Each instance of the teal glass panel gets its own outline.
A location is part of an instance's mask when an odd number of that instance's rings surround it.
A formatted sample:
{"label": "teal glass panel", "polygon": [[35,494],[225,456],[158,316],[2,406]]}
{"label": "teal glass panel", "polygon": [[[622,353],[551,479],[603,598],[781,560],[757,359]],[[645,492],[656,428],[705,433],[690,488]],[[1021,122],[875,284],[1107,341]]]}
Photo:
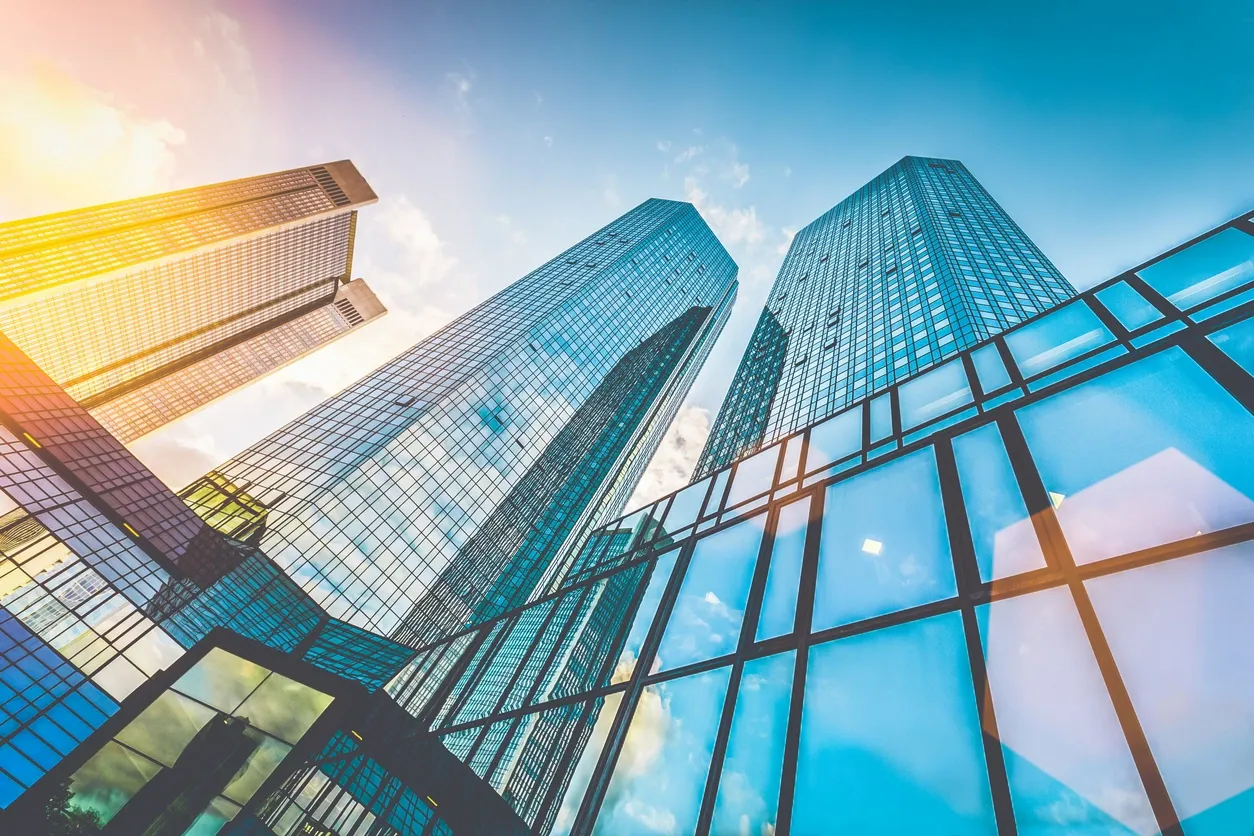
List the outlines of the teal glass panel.
{"label": "teal glass panel", "polygon": [[235,775],[223,791],[223,795],[236,803],[243,804],[248,802],[266,779],[275,771],[292,747],[272,737],[250,730],[248,734],[258,741],[258,745],[249,756],[246,763]]}
{"label": "teal glass panel", "polygon": [[833,485],[827,489],[822,523],[813,628],[819,630],[880,615],[957,595],[934,454],[928,447]]}
{"label": "teal glass panel", "polygon": [[1092,310],[1081,300],[1066,305],[1034,322],[1006,334],[1004,340],[1024,377],[1029,378],[1053,368],[1092,350],[1114,341],[1114,337]]}
{"label": "teal glass panel", "polygon": [[743,670],[713,811],[711,834],[771,833],[775,830],[785,742],[795,664],[795,652],[788,652],[745,662]]}
{"label": "teal glass panel", "polygon": [[622,699],[621,692],[606,696],[596,715],[592,733],[581,753],[561,801],[549,836],[568,836],[589,785]]}
{"label": "teal glass panel", "polygon": [[659,648],[655,665],[658,670],[666,670],[701,661],[732,652],[738,643],[745,608],[761,543],[764,514],[703,538],[697,541]]}
{"label": "teal glass panel", "polygon": [[1030,516],[1017,484],[1016,478],[997,425],[991,423],[953,439],[953,449],[981,580],[986,582],[1045,567],[1045,559]]}
{"label": "teal glass panel", "polygon": [[1227,228],[1137,273],[1141,278],[1176,306],[1185,310],[1250,281],[1254,276],[1254,238],[1235,228]]}
{"label": "teal glass panel", "polygon": [[1156,761],[1187,836],[1247,836],[1254,827],[1254,670],[1254,543],[1244,543],[1090,580],[1085,583]]}
{"label": "teal glass panel", "polygon": [[813,427],[810,431],[809,444],[806,457],[806,473],[810,472],[825,465],[862,450],[862,431],[863,427],[862,408],[858,406]]}
{"label": "teal glass panel", "polygon": [[775,445],[738,463],[728,496],[727,507],[734,506],[747,499],[769,491],[772,486],[781,450],[780,445]]}
{"label": "teal glass panel", "polygon": [[1012,381],[999,352],[995,345],[991,344],[976,350],[970,355],[983,392],[987,394],[1009,385]]}
{"label": "teal glass panel", "polygon": [[697,520],[709,486],[709,478],[685,488],[675,495],[665,518],[664,527],[668,532],[675,532],[693,523]]}
{"label": "teal glass panel", "polygon": [[1208,336],[1209,340],[1249,373],[1254,375],[1254,316],[1227,327]]}
{"label": "teal glass panel", "polygon": [[869,402],[870,416],[870,439],[872,443],[891,435],[893,430],[892,421],[892,407],[890,394],[886,393]]}
{"label": "teal glass panel", "polygon": [[222,830],[226,823],[234,819],[242,807],[220,797],[212,800],[207,809],[196,819],[183,836],[214,836]]}
{"label": "teal glass panel", "polygon": [[901,384],[898,391],[898,397],[902,429],[907,430],[933,419],[951,412],[973,402],[973,397],[962,361],[954,360],[941,365],[926,373]]}
{"label": "teal glass panel", "polygon": [[1162,319],[1164,315],[1132,287],[1125,282],[1120,282],[1095,293],[1096,297],[1119,321],[1128,331],[1133,331],[1152,322]]}
{"label": "teal glass panel", "polygon": [[1167,543],[1254,520],[1254,417],[1178,348],[1171,348],[1017,411],[1026,439],[1076,561],[1085,563]]}
{"label": "teal glass panel", "polygon": [[996,830],[982,746],[980,725],[959,613],[950,613],[814,646],[809,653],[791,832],[797,836],[824,836],[835,833],[868,834],[995,834]]}
{"label": "teal glass panel", "polygon": [[781,507],[777,521],[755,640],[759,641],[790,633],[794,630],[801,571],[811,500],[807,497],[796,502]]}
{"label": "teal glass panel", "polygon": [[641,694],[593,831],[596,836],[655,836],[659,833],[692,833],[695,829],[731,670],[726,667],[647,687]]}
{"label": "teal glass panel", "polygon": [[640,603],[637,610],[614,673],[613,681],[618,682],[628,680],[634,671],[643,645],[680,553],[680,549],[674,549],[658,557]]}
{"label": "teal glass panel", "polygon": [[1156,833],[1155,820],[1102,677],[1069,591],[1063,587],[999,601],[977,608],[989,682],[1019,833],[1025,836],[1058,836]]}

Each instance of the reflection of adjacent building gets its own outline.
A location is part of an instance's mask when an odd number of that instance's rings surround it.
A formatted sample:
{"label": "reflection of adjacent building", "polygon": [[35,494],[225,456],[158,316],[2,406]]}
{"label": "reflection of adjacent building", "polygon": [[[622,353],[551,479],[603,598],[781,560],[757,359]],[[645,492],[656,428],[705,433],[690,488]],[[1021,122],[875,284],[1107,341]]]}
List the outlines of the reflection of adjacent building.
{"label": "reflection of adjacent building", "polygon": [[[734,298],[737,268],[692,205],[652,199],[622,216],[408,350],[383,367],[221,466],[211,478],[242,487],[269,511],[258,545],[329,614],[365,629],[391,635],[419,605],[450,607],[405,634],[428,636],[525,598],[544,577],[547,562],[564,559],[590,525],[622,507],[723,325]],[[643,371],[647,352],[657,349],[659,364],[632,394],[610,377],[623,362]],[[560,451],[559,437],[593,456],[575,475],[563,471],[575,458]],[[673,350],[660,347],[669,324],[681,338]],[[507,578],[497,576],[508,561],[528,568]],[[621,411],[610,418],[611,399]],[[592,403],[600,391],[607,404]]]}
{"label": "reflection of adjacent building", "polygon": [[378,199],[350,161],[340,161],[8,223],[0,225],[0,329],[121,441],[127,442],[287,364],[386,312],[362,281],[350,281],[357,209]]}

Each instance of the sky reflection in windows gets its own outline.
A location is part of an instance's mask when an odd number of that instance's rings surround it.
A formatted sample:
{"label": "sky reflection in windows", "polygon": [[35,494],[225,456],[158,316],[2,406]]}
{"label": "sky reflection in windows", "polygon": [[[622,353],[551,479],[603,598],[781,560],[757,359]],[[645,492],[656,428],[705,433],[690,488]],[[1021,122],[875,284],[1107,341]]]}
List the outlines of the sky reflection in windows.
{"label": "sky reflection in windows", "polygon": [[1077,563],[1085,563],[1142,549],[1254,520],[1254,450],[1247,440],[1254,436],[1254,418],[1178,348],[1173,348],[1017,411],[1018,418]]}
{"label": "sky reflection in windows", "polygon": [[950,613],[812,647],[807,675],[791,832],[797,836],[825,836],[832,833],[885,834],[910,833],[991,834],[996,832],[972,684],[960,615]]}
{"label": "sky reflection in windows", "polygon": [[934,453],[929,447],[828,487],[826,495],[812,628],[820,630],[954,596],[956,591]]}
{"label": "sky reflection in windows", "polygon": [[1138,271],[1139,276],[1171,302],[1182,309],[1188,309],[1216,296],[1248,280],[1254,270],[1254,238],[1235,228],[1226,228],[1178,253]]}
{"label": "sky reflection in windows", "polygon": [[780,509],[777,521],[755,640],[759,641],[790,633],[794,628],[805,541],[811,500],[807,497]]}
{"label": "sky reflection in windows", "polygon": [[627,681],[632,674],[639,658],[640,651],[646,638],[680,553],[680,549],[674,549],[658,557],[633,621],[613,676],[613,682]]}
{"label": "sky reflection in windows", "polygon": [[697,542],[658,652],[657,670],[667,670],[702,661],[731,652],[736,648],[762,537],[765,514],[705,537]]}

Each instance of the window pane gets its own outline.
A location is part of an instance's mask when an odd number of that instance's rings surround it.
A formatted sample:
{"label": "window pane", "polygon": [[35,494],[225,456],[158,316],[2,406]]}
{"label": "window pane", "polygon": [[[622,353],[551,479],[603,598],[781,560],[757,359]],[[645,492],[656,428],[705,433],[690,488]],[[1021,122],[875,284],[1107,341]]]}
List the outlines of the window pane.
{"label": "window pane", "polygon": [[219,648],[214,647],[171,687],[177,690],[228,713],[233,713],[254,688],[269,674],[268,670]]}
{"label": "window pane", "polygon": [[664,527],[667,532],[675,532],[695,522],[699,514],[709,486],[709,478],[688,486],[674,496],[671,506],[667,513]]}
{"label": "window pane", "polygon": [[985,582],[1044,567],[1045,560],[1029,514],[1021,495],[997,425],[991,423],[954,439],[953,448],[981,579]]}
{"label": "window pane", "polygon": [[810,472],[820,467],[860,451],[862,447],[862,408],[858,406],[811,428],[806,458],[806,472]]}
{"label": "window pane", "polygon": [[682,585],[659,649],[656,664],[657,670],[667,670],[732,652],[737,645],[745,607],[761,542],[764,514],[697,541]]}
{"label": "window pane", "polygon": [[1209,336],[1208,339],[1248,372],[1254,375],[1254,317],[1223,329]]}
{"label": "window pane", "polygon": [[973,352],[971,356],[982,389],[986,394],[1011,384],[1010,376],[995,345],[988,345]]}
{"label": "window pane", "polygon": [[1254,520],[1254,418],[1178,348],[1173,348],[1017,411],[1026,438],[1076,560],[1085,563]]}
{"label": "window pane", "polygon": [[1228,228],[1182,251],[1138,272],[1142,279],[1179,308],[1188,309],[1250,280],[1254,271],[1254,239],[1235,228]]}
{"label": "window pane", "polygon": [[890,394],[886,393],[870,402],[870,425],[871,441],[874,442],[887,437],[892,434],[892,427],[891,398]]}
{"label": "window pane", "polygon": [[768,491],[772,487],[781,446],[776,445],[743,461],[737,465],[728,500],[728,506],[734,506],[740,502]]}
{"label": "window pane", "polygon": [[290,743],[296,743],[329,705],[333,698],[329,695],[278,674],[272,674],[248,698],[237,711],[238,715],[248,717],[253,725]]}
{"label": "window pane", "polygon": [[711,834],[771,834],[775,828],[782,769],[785,734],[788,720],[796,653],[790,652],[752,660],[744,665],[713,812]]}
{"label": "window pane", "polygon": [[823,516],[813,627],[816,631],[957,595],[934,455],[930,447],[828,487]]}
{"label": "window pane", "polygon": [[679,549],[674,549],[658,557],[633,622],[612,678],[612,682],[620,682],[628,680],[634,671],[640,652],[668,583],[680,552]]}
{"label": "window pane", "polygon": [[1096,297],[1120,322],[1128,331],[1133,331],[1142,326],[1162,318],[1164,315],[1132,287],[1123,281],[1096,293]]}
{"label": "window pane", "polygon": [[653,836],[658,833],[692,833],[696,824],[731,670],[726,667],[716,670],[650,686],[641,694],[593,832],[599,836]]}
{"label": "window pane", "polygon": [[591,735],[583,749],[561,802],[549,836],[568,836],[591,779],[622,698],[620,692],[606,696],[597,716]]}
{"label": "window pane", "polygon": [[1084,302],[1078,301],[1069,304],[1033,323],[1006,334],[1005,342],[1025,378],[1039,374],[1100,346],[1114,341],[1114,337]]}
{"label": "window pane", "polygon": [[960,615],[951,613],[815,646],[810,652],[797,769],[792,832],[798,836],[825,836],[833,833],[922,834],[971,834],[996,832],[973,690]]}
{"label": "window pane", "polygon": [[907,430],[973,402],[973,397],[962,362],[955,359],[901,385],[898,394],[903,430]]}
{"label": "window pane", "polygon": [[1249,542],[1095,579],[1086,583],[1115,658],[1170,794],[1189,836],[1247,835],[1254,826],[1254,648],[1254,544]]}
{"label": "window pane", "polygon": [[118,811],[162,769],[159,764],[141,756],[113,741],[108,741],[71,777],[69,808],[95,813],[102,824],[109,822]]}
{"label": "window pane", "polygon": [[811,499],[807,498],[782,507],[777,522],[756,636],[757,641],[791,633],[794,628],[800,578]]}
{"label": "window pane", "polygon": [[992,603],[977,609],[986,657],[988,676],[1019,832],[1025,836],[1065,836],[1069,834],[1156,833],[1157,827],[1120,726],[1068,589],[1057,588]]}
{"label": "window pane", "polygon": [[198,731],[217,714],[214,710],[171,691],[167,691],[159,696],[132,721],[116,735],[116,739],[167,766],[172,766]]}
{"label": "window pane", "polygon": [[703,515],[707,517],[722,510],[723,498],[731,468],[727,468],[714,474],[712,488],[704,510]]}

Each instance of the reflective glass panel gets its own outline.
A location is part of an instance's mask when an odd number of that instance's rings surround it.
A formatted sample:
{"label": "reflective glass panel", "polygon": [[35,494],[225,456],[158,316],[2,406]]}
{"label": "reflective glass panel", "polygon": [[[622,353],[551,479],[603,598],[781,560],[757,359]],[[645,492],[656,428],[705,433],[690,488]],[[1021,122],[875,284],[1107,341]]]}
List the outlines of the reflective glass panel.
{"label": "reflective glass panel", "polygon": [[813,427],[810,431],[809,444],[806,457],[806,472],[810,472],[820,467],[860,451],[862,447],[862,408],[858,406]]}
{"label": "reflective glass panel", "polygon": [[1227,228],[1153,265],[1138,272],[1142,279],[1179,308],[1188,309],[1250,280],[1254,275],[1254,238],[1234,228]]}
{"label": "reflective glass panel", "polygon": [[781,448],[777,444],[737,464],[727,503],[729,507],[770,490],[773,482]]}
{"label": "reflective glass panel", "polygon": [[1189,836],[1247,835],[1254,827],[1254,615],[1254,543],[1246,543],[1093,579],[1085,583],[1171,798]]}
{"label": "reflective glass panel", "polygon": [[783,483],[795,478],[798,474],[797,468],[799,463],[803,440],[803,435],[795,435],[787,441],[780,471],[779,481]]}
{"label": "reflective glass panel", "polygon": [[562,800],[549,836],[568,836],[591,779],[622,699],[621,692],[606,696],[597,716],[591,735],[581,753]]}
{"label": "reflective glass panel", "polygon": [[292,747],[274,738],[250,730],[249,735],[258,741],[258,745],[249,756],[244,766],[236,774],[223,792],[226,797],[240,804],[245,804],[279,765]]}
{"label": "reflective glass panel", "polygon": [[1254,418],[1178,348],[1171,348],[1017,411],[1023,431],[1077,562],[1086,563],[1254,520]]}
{"label": "reflective glass panel", "polygon": [[695,547],[659,648],[655,664],[658,670],[667,670],[732,652],[737,647],[744,612],[761,543],[764,514],[698,540]]}
{"label": "reflective glass panel", "polygon": [[981,733],[960,614],[950,613],[814,646],[809,655],[791,831],[798,836],[825,836],[829,834],[992,834],[996,832],[982,746]]}
{"label": "reflective glass panel", "polygon": [[[612,678],[612,682],[620,682],[628,680],[634,671],[641,650],[680,553],[680,549],[674,549],[658,557],[631,626],[630,630]],[[654,671],[657,664],[655,658]]]}
{"label": "reflective glass panel", "polygon": [[991,423],[953,439],[953,448],[981,579],[986,582],[1045,567],[1044,556],[1031,519],[1021,494],[997,424]]}
{"label": "reflective glass panel", "polygon": [[1082,301],[1075,301],[1036,321],[1006,334],[1004,340],[1024,377],[1029,378],[1055,367],[1098,347],[1114,341],[1114,337],[1090,308]]}
{"label": "reflective glass panel", "polygon": [[218,796],[209,805],[205,812],[200,815],[183,836],[214,836],[230,821],[238,814],[240,807]]}
{"label": "reflective glass panel", "polygon": [[1223,351],[1250,374],[1254,374],[1254,316],[1209,335],[1208,339]]}
{"label": "reflective glass panel", "polygon": [[160,765],[113,741],[108,741],[71,777],[69,808],[95,814],[102,824],[106,823],[151,779],[163,769]]}
{"label": "reflective glass panel", "polygon": [[599,836],[654,836],[659,833],[692,833],[695,829],[731,669],[723,668],[647,687],[640,696],[593,832]]}
{"label": "reflective glass panel", "polygon": [[897,391],[903,431],[907,430],[973,402],[973,397],[961,360],[952,360],[901,385]]}
{"label": "reflective glass panel", "polygon": [[1026,836],[1066,836],[1070,834],[1152,834],[1158,830],[1119,723],[1069,591],[1062,587],[1000,601],[977,608],[986,658],[989,683],[1019,831]]}
{"label": "reflective glass panel", "polygon": [[225,712],[233,713],[248,695],[269,674],[268,670],[216,647],[211,650],[174,684],[173,688]]}
{"label": "reflective glass panel", "polygon": [[796,653],[790,652],[745,662],[735,707],[713,812],[711,834],[773,834],[776,823],[786,729],[788,721]]}
{"label": "reflective glass panel", "polygon": [[872,443],[892,435],[892,413],[891,396],[888,392],[871,401],[869,405],[870,411],[870,436]]}
{"label": "reflective glass panel", "polygon": [[296,743],[334,699],[330,696],[279,674],[272,674],[256,689],[240,707],[236,713],[249,718],[252,724],[290,743]]}
{"label": "reflective glass panel", "polygon": [[730,472],[730,468],[718,472],[713,477],[713,483],[710,494],[703,512],[703,516],[709,516],[721,510],[723,506],[723,500],[726,487]]}
{"label": "reflective glass panel", "polygon": [[171,691],[165,691],[121,731],[117,734],[116,739],[168,766],[172,766],[196,733],[217,714],[214,710]]}
{"label": "reflective glass panel", "polygon": [[1131,286],[1123,281],[1095,293],[1096,297],[1120,322],[1129,332],[1148,324],[1164,317],[1164,315]]}
{"label": "reflective glass panel", "polygon": [[990,344],[972,352],[971,357],[982,389],[986,394],[1008,385],[1012,382],[1009,374],[995,345]]}
{"label": "reflective glass panel", "polygon": [[782,507],[779,512],[756,635],[758,641],[790,633],[794,628],[800,578],[811,499],[806,498]]}
{"label": "reflective glass panel", "polygon": [[934,454],[929,447],[828,487],[823,514],[813,628],[819,630],[954,596],[956,588]]}
{"label": "reflective glass panel", "polygon": [[673,532],[692,524],[697,520],[709,486],[709,480],[707,479],[684,488],[674,496],[666,517],[664,527],[669,532]]}

